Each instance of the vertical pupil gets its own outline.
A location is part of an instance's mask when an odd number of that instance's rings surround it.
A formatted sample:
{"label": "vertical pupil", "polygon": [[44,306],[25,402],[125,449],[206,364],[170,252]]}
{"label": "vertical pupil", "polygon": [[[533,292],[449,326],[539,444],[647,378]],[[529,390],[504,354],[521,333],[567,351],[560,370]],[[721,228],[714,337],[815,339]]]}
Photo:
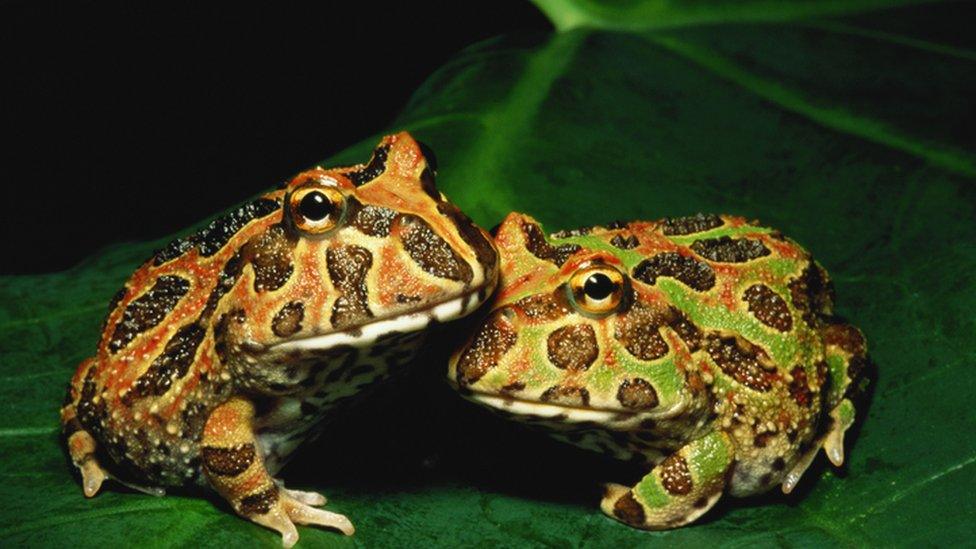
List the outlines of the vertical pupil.
{"label": "vertical pupil", "polygon": [[301,200],[299,206],[299,210],[302,216],[313,221],[319,221],[324,219],[332,213],[333,209],[332,203],[328,199],[323,193],[317,191],[313,191],[306,194]]}
{"label": "vertical pupil", "polygon": [[586,295],[592,299],[596,300],[600,300],[604,299],[613,293],[615,286],[612,280],[606,275],[602,273],[594,273],[587,278],[584,284],[583,290]]}

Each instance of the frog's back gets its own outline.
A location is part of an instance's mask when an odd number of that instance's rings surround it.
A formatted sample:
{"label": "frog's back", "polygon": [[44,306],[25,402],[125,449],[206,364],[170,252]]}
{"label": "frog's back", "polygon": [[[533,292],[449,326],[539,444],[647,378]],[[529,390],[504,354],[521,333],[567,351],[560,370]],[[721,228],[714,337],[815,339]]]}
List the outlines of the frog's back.
{"label": "frog's back", "polygon": [[78,402],[76,427],[90,430],[106,452],[124,469],[119,473],[133,478],[163,484],[182,484],[198,477],[198,445],[205,420],[212,408],[227,398],[230,376],[217,365],[213,324],[223,314],[222,299],[236,285],[244,270],[244,245],[281,221],[283,191],[276,191],[245,204],[213,221],[209,226],[185,238],[176,239],[140,265],[111,300],[95,355],[80,366],[69,386],[68,400]]}

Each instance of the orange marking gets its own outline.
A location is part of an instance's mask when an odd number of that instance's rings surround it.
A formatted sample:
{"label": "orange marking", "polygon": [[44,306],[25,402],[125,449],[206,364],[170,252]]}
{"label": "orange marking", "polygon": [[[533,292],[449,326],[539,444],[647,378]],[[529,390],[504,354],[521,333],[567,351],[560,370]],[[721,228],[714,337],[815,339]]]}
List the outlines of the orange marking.
{"label": "orange marking", "polygon": [[403,260],[397,248],[391,245],[381,247],[380,253],[381,257],[379,275],[376,281],[379,301],[382,306],[387,309],[403,306],[395,300],[397,295],[417,296],[424,300],[428,300],[442,293],[443,289],[439,287],[413,275]]}
{"label": "orange marking", "polygon": [[235,427],[241,420],[240,416],[236,410],[230,406],[220,406],[213,410],[204,427],[204,437],[209,438],[220,439],[225,438],[232,433]]}
{"label": "orange marking", "polygon": [[234,490],[237,494],[245,495],[256,492],[259,488],[263,488],[268,483],[268,476],[266,471],[259,460],[255,460],[254,464],[240,477],[240,481]]}

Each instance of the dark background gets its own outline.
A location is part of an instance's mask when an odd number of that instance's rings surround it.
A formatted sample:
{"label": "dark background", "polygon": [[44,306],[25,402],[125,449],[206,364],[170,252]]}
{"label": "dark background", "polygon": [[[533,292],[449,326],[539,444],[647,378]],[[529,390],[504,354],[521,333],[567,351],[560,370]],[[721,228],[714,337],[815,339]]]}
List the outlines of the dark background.
{"label": "dark background", "polygon": [[69,268],[105,245],[121,241],[157,239],[172,234],[278,183],[285,177],[389,126],[419,84],[456,52],[482,39],[512,32],[547,32],[551,25],[528,1],[504,1],[476,11],[458,2],[419,2],[390,7],[377,3],[343,2],[268,3],[256,8],[230,2],[156,2],[130,1],[19,1],[0,4],[0,126],[4,143],[0,150],[0,180],[3,184],[1,273],[35,273]]}

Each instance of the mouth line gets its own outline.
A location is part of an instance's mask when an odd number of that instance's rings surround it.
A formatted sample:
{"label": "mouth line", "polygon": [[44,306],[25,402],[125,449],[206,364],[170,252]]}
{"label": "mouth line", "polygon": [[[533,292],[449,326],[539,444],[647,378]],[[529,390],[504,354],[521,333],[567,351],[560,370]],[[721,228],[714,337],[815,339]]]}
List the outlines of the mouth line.
{"label": "mouth line", "polygon": [[[530,407],[543,410],[549,409],[581,414],[610,414],[622,421],[647,413],[627,410],[599,407],[582,407],[549,402],[537,401],[494,393],[467,390],[461,393],[469,399],[483,402],[494,408],[505,410],[513,410],[520,407]],[[457,382],[451,380],[455,387]]]}
{"label": "mouth line", "polygon": [[253,343],[252,348],[260,348],[260,352],[305,349],[320,349],[343,345],[358,347],[368,346],[382,335],[397,331],[404,334],[417,332],[425,328],[431,321],[446,322],[465,316],[479,307],[492,293],[486,290],[484,299],[478,298],[478,294],[486,289],[492,289],[492,284],[486,284],[467,291],[455,297],[440,301],[423,308],[408,312],[372,319],[368,322],[337,330],[276,343],[268,346]]}

